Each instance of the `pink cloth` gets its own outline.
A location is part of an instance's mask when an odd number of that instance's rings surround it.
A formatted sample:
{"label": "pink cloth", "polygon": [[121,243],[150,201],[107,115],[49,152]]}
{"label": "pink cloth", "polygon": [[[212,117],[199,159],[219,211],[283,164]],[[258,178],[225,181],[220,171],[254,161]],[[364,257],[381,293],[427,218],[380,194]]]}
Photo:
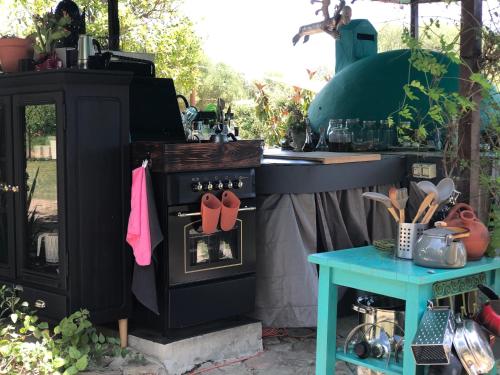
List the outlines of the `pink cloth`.
{"label": "pink cloth", "polygon": [[139,167],[132,171],[131,206],[126,239],[128,243],[133,249],[134,256],[138,265],[145,266],[151,264],[151,241],[148,206],[146,180],[145,168]]}

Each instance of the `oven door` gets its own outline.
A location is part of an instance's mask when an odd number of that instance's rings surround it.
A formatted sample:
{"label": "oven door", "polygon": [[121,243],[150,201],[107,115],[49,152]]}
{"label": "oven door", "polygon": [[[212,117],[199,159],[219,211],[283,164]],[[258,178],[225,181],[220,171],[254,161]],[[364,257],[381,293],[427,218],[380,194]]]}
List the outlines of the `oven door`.
{"label": "oven door", "polygon": [[255,272],[255,226],[256,214],[255,200],[242,200],[235,227],[229,231],[223,231],[219,229],[214,233],[209,235],[202,233],[200,210],[199,205],[168,207],[168,235],[169,281],[170,286],[217,279]]}

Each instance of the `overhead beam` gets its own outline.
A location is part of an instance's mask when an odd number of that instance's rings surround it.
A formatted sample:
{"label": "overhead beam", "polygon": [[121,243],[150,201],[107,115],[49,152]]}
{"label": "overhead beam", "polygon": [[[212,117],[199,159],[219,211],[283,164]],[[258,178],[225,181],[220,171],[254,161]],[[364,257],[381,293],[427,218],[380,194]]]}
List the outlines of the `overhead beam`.
{"label": "overhead beam", "polygon": [[109,43],[109,50],[119,50],[120,46],[120,30],[119,19],[118,4],[118,0],[108,0],[108,21]]}
{"label": "overhead beam", "polygon": [[477,84],[472,83],[469,78],[472,73],[479,71],[479,61],[481,54],[482,1],[483,0],[461,0],[460,55],[465,64],[460,65],[460,83],[459,90],[461,95],[472,98],[476,106],[475,110],[469,112],[460,119],[459,130],[459,156],[469,164],[469,168],[465,172],[462,177],[464,183],[462,187],[465,198],[469,200],[472,207],[478,210],[481,205],[480,172],[480,116],[479,107],[481,99],[480,89]]}
{"label": "overhead beam", "polygon": [[412,38],[417,39],[418,39],[419,24],[418,20],[419,14],[418,0],[412,0],[410,6],[410,31]]}

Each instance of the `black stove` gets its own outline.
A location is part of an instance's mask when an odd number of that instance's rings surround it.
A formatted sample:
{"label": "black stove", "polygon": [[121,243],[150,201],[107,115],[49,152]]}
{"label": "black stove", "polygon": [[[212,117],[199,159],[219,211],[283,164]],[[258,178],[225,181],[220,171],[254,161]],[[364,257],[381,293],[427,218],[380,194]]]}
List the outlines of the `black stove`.
{"label": "black stove", "polygon": [[[172,336],[176,330],[229,318],[233,318],[253,311],[255,296],[255,269],[256,265],[255,230],[256,210],[255,173],[253,168],[195,172],[163,173],[158,171],[152,174],[158,212],[161,226],[165,239],[154,252],[160,315],[154,314],[137,302],[132,319],[139,326],[151,329],[164,336]],[[223,190],[231,190],[242,201],[234,229],[227,231],[218,230],[209,236],[201,231],[200,199],[205,192],[211,192],[220,198]]]}

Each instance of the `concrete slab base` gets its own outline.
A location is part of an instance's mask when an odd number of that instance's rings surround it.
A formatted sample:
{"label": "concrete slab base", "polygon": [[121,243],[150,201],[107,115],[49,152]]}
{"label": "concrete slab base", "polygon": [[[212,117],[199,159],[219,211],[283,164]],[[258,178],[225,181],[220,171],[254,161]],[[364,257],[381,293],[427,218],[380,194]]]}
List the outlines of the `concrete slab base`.
{"label": "concrete slab base", "polygon": [[259,352],[263,351],[262,336],[262,327],[260,322],[255,322],[202,335],[173,342],[167,344],[163,344],[143,339],[137,336],[129,335],[129,346],[140,352],[157,359],[164,365],[168,375],[180,375],[192,369],[196,366],[206,362],[218,362],[230,359],[254,355]]}

